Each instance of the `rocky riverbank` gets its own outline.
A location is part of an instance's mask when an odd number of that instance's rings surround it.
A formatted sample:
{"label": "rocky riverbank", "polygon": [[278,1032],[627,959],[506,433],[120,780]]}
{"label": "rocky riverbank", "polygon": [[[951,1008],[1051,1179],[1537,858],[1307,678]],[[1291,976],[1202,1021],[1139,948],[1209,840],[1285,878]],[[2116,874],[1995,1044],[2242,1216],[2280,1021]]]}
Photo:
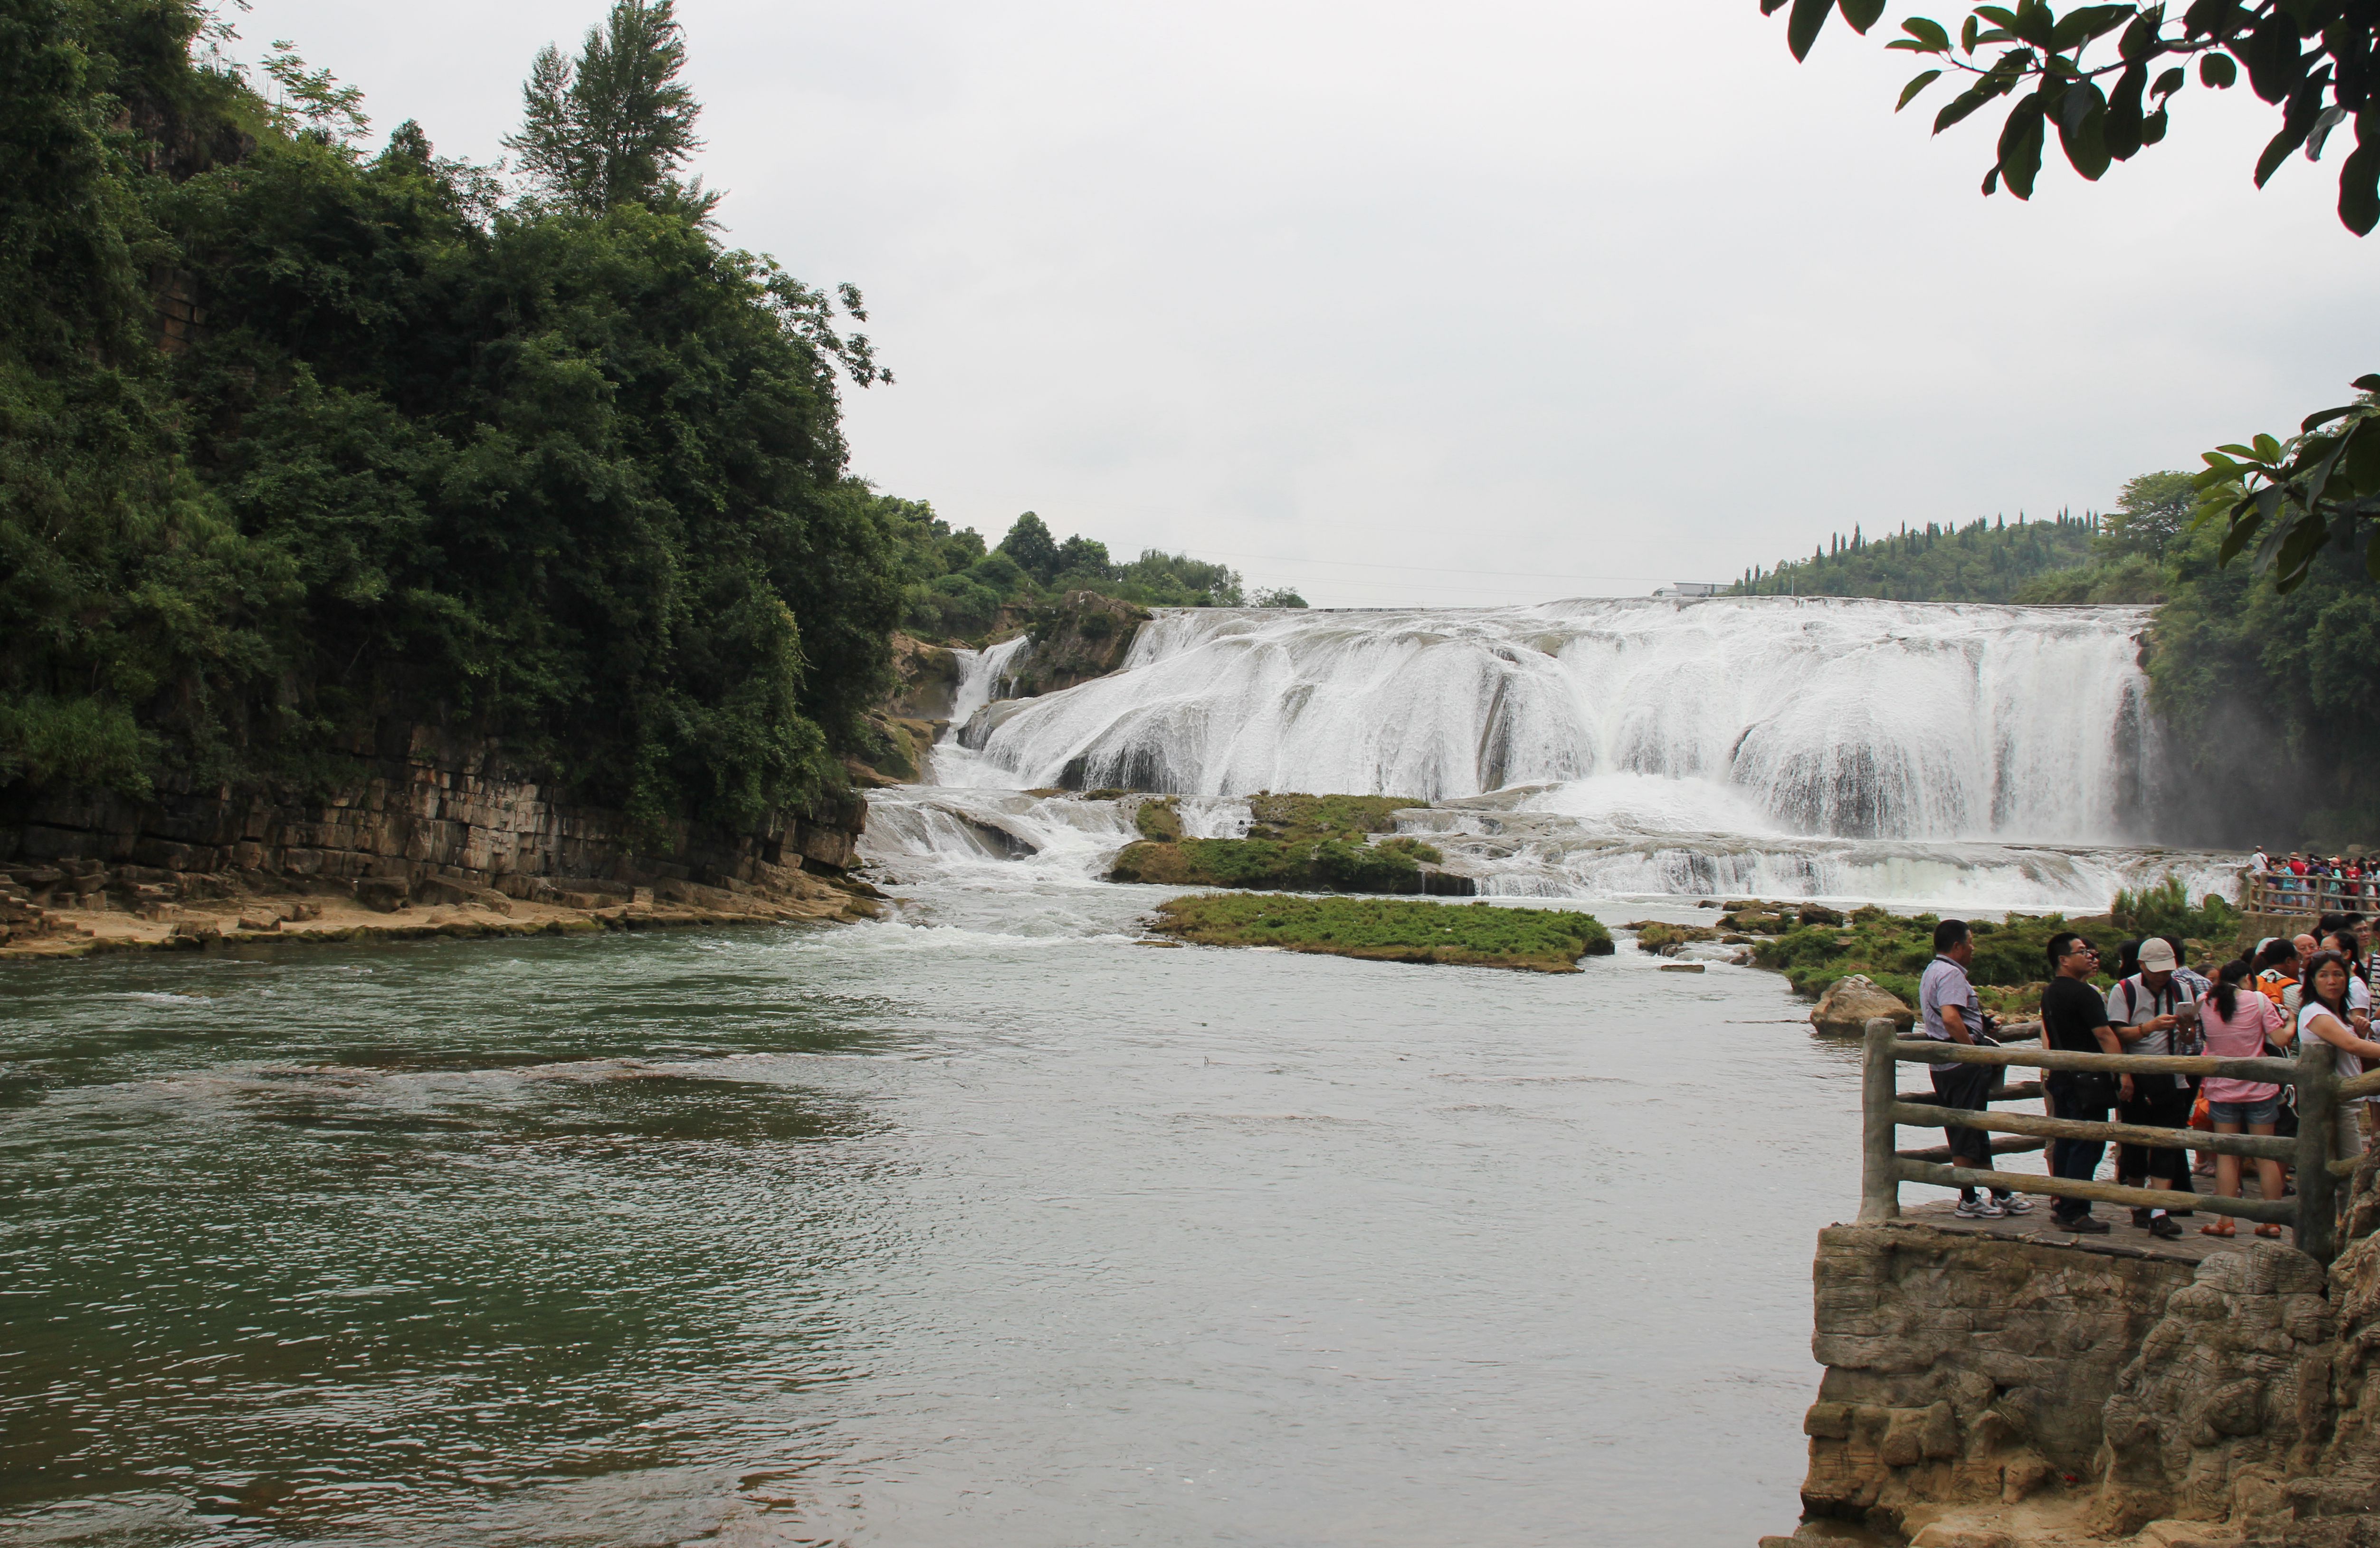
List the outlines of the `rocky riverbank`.
{"label": "rocky riverbank", "polygon": [[743,833],[680,823],[659,835],[635,833],[622,813],[581,805],[507,765],[500,746],[397,725],[346,752],[351,774],[326,792],[267,786],[164,789],[145,799],[114,797],[19,800],[0,814],[0,957],[55,957],[119,949],[183,949],[240,940],[408,939],[438,934],[496,934],[859,917],[875,909],[871,889],[850,878],[866,805],[855,795],[808,811],[780,813]]}

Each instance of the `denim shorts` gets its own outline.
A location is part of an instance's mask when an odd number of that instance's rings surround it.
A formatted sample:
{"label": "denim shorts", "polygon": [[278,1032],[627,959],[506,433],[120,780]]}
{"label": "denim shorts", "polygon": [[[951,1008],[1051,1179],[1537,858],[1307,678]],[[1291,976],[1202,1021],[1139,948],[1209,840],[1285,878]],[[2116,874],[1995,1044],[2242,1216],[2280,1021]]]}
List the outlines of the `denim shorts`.
{"label": "denim shorts", "polygon": [[2281,1099],[2277,1092],[2274,1096],[2260,1100],[2238,1102],[2210,1101],[2208,1106],[2209,1121],[2218,1124],[2240,1124],[2243,1126],[2277,1123]]}

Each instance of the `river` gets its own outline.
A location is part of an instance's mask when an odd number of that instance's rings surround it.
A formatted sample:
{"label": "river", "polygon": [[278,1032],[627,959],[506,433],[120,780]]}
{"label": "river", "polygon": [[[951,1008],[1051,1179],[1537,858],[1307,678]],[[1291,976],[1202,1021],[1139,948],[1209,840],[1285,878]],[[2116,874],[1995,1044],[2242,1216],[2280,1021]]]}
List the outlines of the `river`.
{"label": "river", "polygon": [[2180,873],[2195,893],[2229,883],[2238,857],[2143,847],[2159,819],[2135,609],[2031,609],[1773,600],[1343,615],[1160,614],[1115,675],[1029,701],[998,698],[1022,645],[966,655],[931,785],[876,793],[866,851],[895,903],[869,925],[372,947],[243,946],[219,954],[12,967],[0,979],[1,1539],[42,1544],[782,1544],[1745,1545],[1798,1516],[1815,1232],[1857,1207],[1855,1054],[1815,1039],[1780,977],[1721,962],[1677,974],[1631,946],[1559,976],[1144,944],[1140,920],[1168,893],[1099,880],[1135,828],[1131,804],[1049,789],[1124,784],[1170,791],[1192,836],[1245,832],[1252,790],[1370,791],[1432,801],[1400,821],[1485,894],[1589,908],[1608,922],[1692,918],[1698,895],[2097,910],[2115,887]]}
{"label": "river", "polygon": [[1815,1041],[1780,980],[1747,969],[1670,975],[1633,950],[1560,977],[1133,944],[1135,919],[1164,893],[1018,878],[906,887],[898,920],[844,927],[349,948],[297,946],[14,968],[0,981],[0,1173],[6,1197],[2,1536],[11,1542],[202,1543],[1742,1543],[1797,1517],[1814,1230],[1855,1208],[1856,1076],[1848,1052]]}

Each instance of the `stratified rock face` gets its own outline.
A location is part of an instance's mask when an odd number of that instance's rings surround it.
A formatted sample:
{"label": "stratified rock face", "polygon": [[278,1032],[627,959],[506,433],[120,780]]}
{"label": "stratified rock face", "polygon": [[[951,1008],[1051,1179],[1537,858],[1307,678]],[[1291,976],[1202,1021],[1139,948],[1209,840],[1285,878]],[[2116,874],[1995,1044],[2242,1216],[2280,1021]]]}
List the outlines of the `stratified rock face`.
{"label": "stratified rock face", "polygon": [[1878,1518],[1897,1528],[1916,1506],[2021,1499],[2045,1486],[2092,1478],[2101,1441],[2101,1412],[2171,1295],[2191,1279],[2185,1263],[1892,1225],[1830,1227],[1821,1233],[1815,1270],[1816,1316],[1813,1352],[1827,1371],[1803,1428],[1812,1440],[1803,1502],[1815,1515]]}
{"label": "stratified rock face", "polygon": [[1866,976],[1854,974],[1834,981],[1810,1012],[1809,1019],[1816,1030],[1832,1035],[1855,1036],[1863,1035],[1867,1019],[1884,1017],[1904,1031],[1914,1025],[1914,1012],[1896,995],[1872,982]]}
{"label": "stratified rock face", "polygon": [[[1865,1519],[1928,1545],[1985,1540],[2009,1547],[2113,1540],[2248,1544],[2252,1548],[2374,1548],[2380,1543],[2380,1384],[2369,1380],[2380,1346],[2380,1236],[2362,1235],[2329,1270],[2279,1242],[2248,1238],[2197,1263],[2102,1243],[2087,1248],[1898,1224],[1823,1231],[1816,1265],[1816,1357],[1828,1368],[1804,1425],[1811,1441],[1803,1505],[1814,1515]],[[2380,1214],[2367,1163],[2349,1228],[2369,1230]]]}
{"label": "stratified rock face", "polygon": [[1031,616],[1029,647],[1010,664],[1011,690],[1015,698],[1028,698],[1061,690],[1113,672],[1121,668],[1140,627],[1152,616],[1148,609],[1085,590],[1067,592],[1058,603]]}
{"label": "stratified rock face", "polygon": [[55,798],[0,799],[0,867],[34,893],[33,904],[133,908],[236,891],[242,878],[270,879],[394,907],[409,898],[430,898],[436,888],[492,890],[525,898],[563,885],[629,896],[636,885],[688,884],[730,894],[808,896],[802,872],[838,876],[854,864],[866,806],[856,795],[816,811],[779,813],[747,833],[677,823],[659,844],[637,842],[623,813],[570,802],[541,784],[505,768],[496,746],[401,724],[346,749],[355,772],[344,787],[329,792],[271,786],[161,789],[152,799]]}
{"label": "stratified rock face", "polygon": [[2218,1254],[2204,1262],[2192,1283],[2173,1292],[2105,1404],[2101,1417],[2107,1445],[2101,1499],[2103,1519],[2119,1530],[2167,1517],[2221,1521],[2237,1512],[2277,1529],[2282,1503],[2276,1481],[2313,1470],[2333,1427],[2332,1347],[2336,1329],[2324,1269],[2310,1257],[2274,1242],[2258,1242],[2243,1250]]}
{"label": "stratified rock face", "polygon": [[965,673],[955,652],[895,631],[890,641],[895,687],[880,708],[892,718],[934,722],[946,720],[952,713],[954,694]]}

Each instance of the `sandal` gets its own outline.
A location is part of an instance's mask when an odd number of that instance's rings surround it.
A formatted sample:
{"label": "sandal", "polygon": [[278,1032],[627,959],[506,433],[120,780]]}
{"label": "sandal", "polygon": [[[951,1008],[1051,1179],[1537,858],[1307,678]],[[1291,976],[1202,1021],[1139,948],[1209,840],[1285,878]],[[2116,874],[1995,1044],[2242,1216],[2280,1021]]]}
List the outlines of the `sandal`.
{"label": "sandal", "polygon": [[2254,1235],[2264,1237],[2279,1237],[2283,1233],[2283,1228],[2277,1224],[2270,1223],[2257,1225]]}
{"label": "sandal", "polygon": [[2226,1219],[2217,1223],[2203,1225],[2199,1229],[2201,1234],[2212,1237],[2229,1238],[2236,1236],[2236,1228],[2229,1219]]}

